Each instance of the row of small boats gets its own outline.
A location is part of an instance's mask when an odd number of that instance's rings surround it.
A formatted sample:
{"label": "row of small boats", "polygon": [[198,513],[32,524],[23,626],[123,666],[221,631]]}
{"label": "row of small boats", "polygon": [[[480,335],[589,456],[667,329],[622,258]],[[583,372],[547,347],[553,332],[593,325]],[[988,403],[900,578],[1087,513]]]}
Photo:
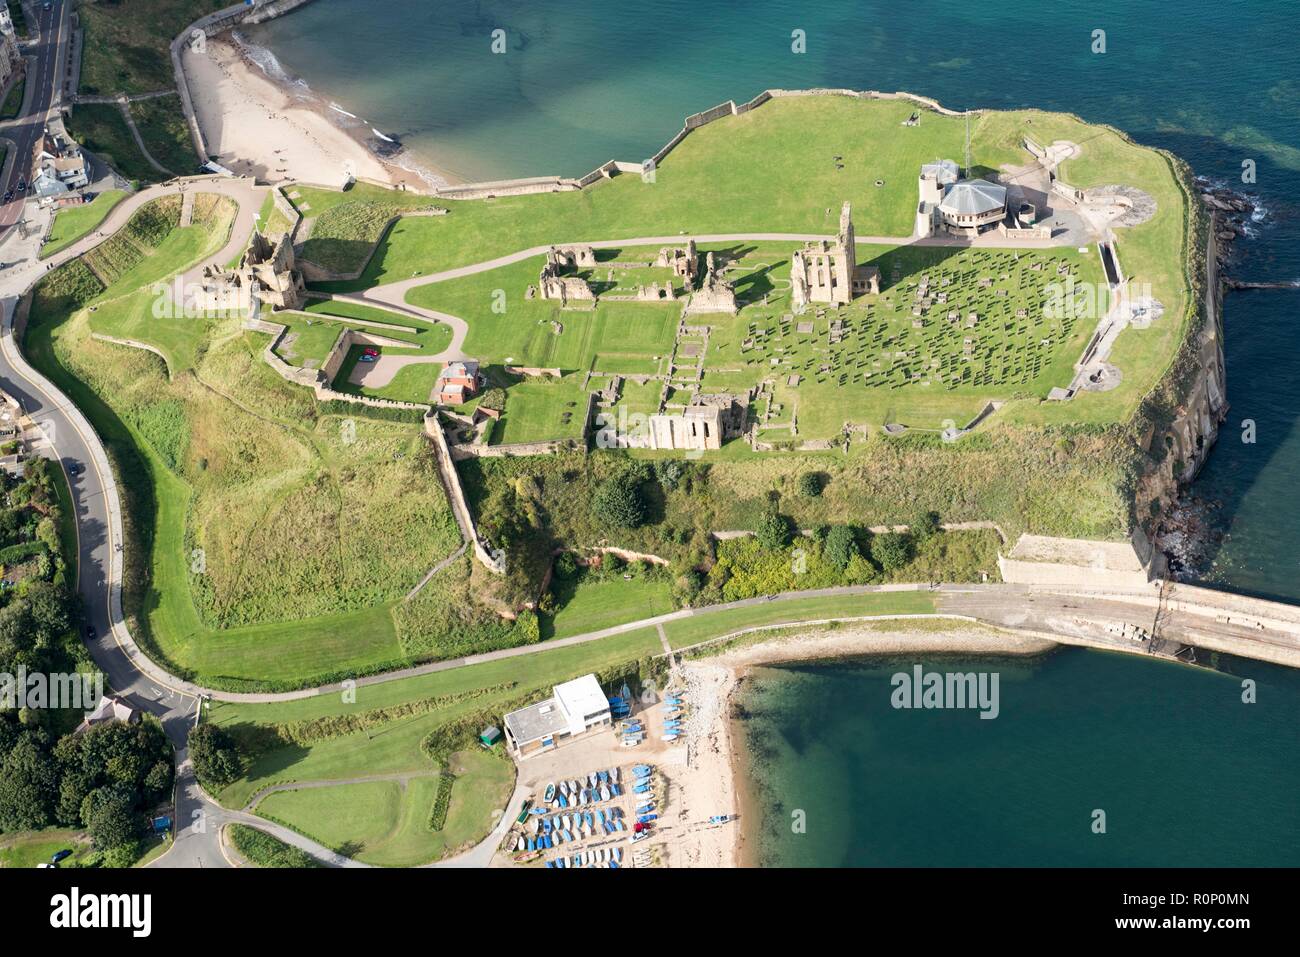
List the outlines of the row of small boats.
{"label": "row of small boats", "polygon": [[534,818],[529,827],[532,833],[524,833],[518,837],[514,848],[516,852],[548,850],[565,843],[584,840],[596,836],[607,836],[629,830],[620,808],[611,808],[590,812],[556,815],[545,818]]}
{"label": "row of small boats", "polygon": [[591,849],[577,853],[571,856],[562,856],[554,860],[547,861],[545,866],[549,869],[560,869],[589,867],[604,867],[617,870],[623,862],[623,852],[621,848],[607,848],[603,847]]}
{"label": "row of small boats", "polygon": [[681,694],[673,692],[667,692],[660,707],[664,718],[664,732],[660,740],[670,743],[680,740],[685,734],[685,724],[683,716],[686,700]]}
{"label": "row of small boats", "polygon": [[623,747],[635,747],[643,742],[645,734],[644,728],[639,719],[631,718],[619,722],[619,732],[621,736],[621,743]]}
{"label": "row of small boats", "polygon": [[[623,794],[619,780],[619,769],[616,767],[591,773],[585,780],[573,779],[559,782],[558,786],[553,782],[547,784],[543,797],[543,803],[562,809],[606,802]],[[535,808],[532,813],[543,814],[547,813],[545,808]]]}

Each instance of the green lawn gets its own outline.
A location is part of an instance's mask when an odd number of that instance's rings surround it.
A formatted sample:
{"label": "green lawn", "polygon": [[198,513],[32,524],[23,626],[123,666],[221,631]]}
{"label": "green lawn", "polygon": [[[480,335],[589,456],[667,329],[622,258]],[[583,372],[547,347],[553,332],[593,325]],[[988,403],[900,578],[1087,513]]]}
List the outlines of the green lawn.
{"label": "green lawn", "polygon": [[95,197],[90,203],[63,209],[57,212],[50,234],[40,253],[42,258],[52,255],[86,235],[99,226],[115,206],[128,195],[124,190],[106,190]]}
{"label": "green lawn", "polygon": [[8,120],[17,118],[21,111],[25,87],[25,76],[12,86],[0,107],[0,120]]}
{"label": "green lawn", "polygon": [[537,378],[522,382],[508,390],[505,412],[494,427],[491,437],[491,445],[545,441],[556,439],[576,439],[581,435],[587,403],[586,393],[581,389],[583,377],[576,372],[561,378]]}
{"label": "green lawn", "polygon": [[392,867],[415,866],[442,858],[477,843],[495,823],[492,813],[504,808],[513,787],[513,768],[509,761],[483,753],[460,752],[451,756],[455,778],[445,827],[437,831],[430,829],[430,813],[438,787],[439,776],[434,773],[399,781],[366,782],[271,793],[258,804],[256,813],[291,827],[334,849],[367,863]]}
{"label": "green lawn", "polygon": [[375,306],[343,300],[325,299],[309,299],[303,311],[337,317],[358,319],[416,329],[428,329],[430,323],[399,312]]}
{"label": "green lawn", "polygon": [[689,617],[672,621],[663,626],[671,647],[676,650],[751,627],[798,623],[803,621],[882,615],[934,614],[934,598],[926,591],[904,591],[858,595],[789,599],[740,608],[711,612],[706,609]]}
{"label": "green lawn", "polygon": [[402,788],[396,781],[376,781],[271,793],[256,805],[259,815],[293,828],[348,856],[355,856],[388,839],[397,826],[402,804]]}
{"label": "green lawn", "polygon": [[40,831],[0,835],[0,868],[35,868],[38,864],[50,862],[52,855],[60,850],[69,849],[74,851],[73,855],[60,863],[60,867],[73,867],[92,850],[85,832],[68,829],[49,829]]}
{"label": "green lawn", "polygon": [[636,577],[624,581],[620,576],[601,582],[584,578],[575,583],[558,581],[551,586],[556,595],[557,611],[543,627],[543,637],[563,637],[597,631],[626,622],[633,614],[636,620],[657,616],[674,610],[670,582],[665,574],[662,580]]}

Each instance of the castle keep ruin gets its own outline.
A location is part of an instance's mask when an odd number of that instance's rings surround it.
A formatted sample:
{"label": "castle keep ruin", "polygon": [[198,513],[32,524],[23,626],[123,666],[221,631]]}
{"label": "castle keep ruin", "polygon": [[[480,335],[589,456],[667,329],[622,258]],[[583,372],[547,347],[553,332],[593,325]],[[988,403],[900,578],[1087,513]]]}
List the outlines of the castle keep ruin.
{"label": "castle keep ruin", "polygon": [[199,309],[226,311],[236,308],[251,309],[253,298],[277,309],[299,309],[305,300],[305,286],[301,273],[297,270],[291,241],[286,233],[273,240],[258,232],[254,232],[250,245],[233,270],[217,265],[205,267],[196,299]]}
{"label": "castle keep ruin", "polygon": [[832,241],[824,240],[809,242],[793,253],[791,263],[791,285],[792,307],[795,313],[803,313],[811,301],[838,305],[847,304],[853,296],[879,292],[879,270],[872,266],[858,266],[856,262],[856,242],[851,216],[851,203],[845,202],[842,207],[837,238]]}

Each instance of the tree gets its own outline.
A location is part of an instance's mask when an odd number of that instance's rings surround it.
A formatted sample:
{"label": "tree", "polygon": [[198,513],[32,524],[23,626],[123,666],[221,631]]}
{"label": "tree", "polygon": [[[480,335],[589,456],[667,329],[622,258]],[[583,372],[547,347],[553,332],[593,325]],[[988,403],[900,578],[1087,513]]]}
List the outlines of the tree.
{"label": "tree", "polygon": [[763,547],[772,550],[783,549],[789,545],[793,536],[792,524],[789,518],[774,511],[768,511],[760,518],[755,529],[756,538]]}
{"label": "tree", "polygon": [[841,570],[846,569],[854,557],[861,555],[854,530],[850,526],[838,525],[831,528],[826,537],[823,551],[823,555],[827,562]]}
{"label": "tree", "polygon": [[210,724],[203,724],[190,732],[188,743],[189,751],[196,775],[201,783],[210,790],[219,790],[229,785],[242,774],[242,758],[234,741],[223,728]]}
{"label": "tree", "polygon": [[56,763],[44,748],[41,732],[31,732],[21,736],[0,766],[0,830],[27,830],[48,826],[52,821],[59,794],[59,781]]}
{"label": "tree", "polygon": [[907,536],[897,533],[883,533],[873,537],[870,544],[871,558],[887,573],[895,571],[905,565],[910,557],[910,544]]}
{"label": "tree", "polygon": [[800,475],[798,481],[798,490],[800,494],[806,497],[817,497],[821,495],[822,489],[822,477],[819,473],[813,472],[807,472]]}
{"label": "tree", "polygon": [[591,508],[593,516],[603,523],[624,528],[636,528],[645,522],[646,508],[639,485],[634,476],[626,474],[606,480],[598,486],[592,498]]}
{"label": "tree", "polygon": [[117,784],[98,788],[87,795],[82,807],[82,822],[91,836],[95,849],[104,851],[133,842],[139,832],[140,818],[134,808],[134,793],[125,785]]}
{"label": "tree", "polygon": [[574,578],[578,573],[578,564],[573,554],[567,551],[560,554],[556,560],[554,568],[556,577],[563,580],[568,580]]}
{"label": "tree", "polygon": [[909,524],[909,532],[914,541],[919,543],[927,540],[940,531],[940,523],[938,513],[928,510],[920,510]]}

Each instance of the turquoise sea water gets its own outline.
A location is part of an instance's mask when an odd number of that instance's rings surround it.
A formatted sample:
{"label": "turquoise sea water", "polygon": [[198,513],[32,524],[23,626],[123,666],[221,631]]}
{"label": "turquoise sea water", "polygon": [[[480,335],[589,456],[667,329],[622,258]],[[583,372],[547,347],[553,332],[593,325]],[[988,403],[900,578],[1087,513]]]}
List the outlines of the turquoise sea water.
{"label": "turquoise sea water", "polygon": [[[608,159],[640,160],[673,136],[685,116],[727,99],[746,100],[765,88],[827,86],[919,92],[954,108],[1033,106],[1076,113],[1182,155],[1198,173],[1251,193],[1263,210],[1229,272],[1246,280],[1300,281],[1300,47],[1293,40],[1300,3],[1263,0],[985,2],[965,5],[918,0],[905,3],[657,0],[641,5],[571,0],[453,3],[430,0],[317,0],[299,12],[249,31],[249,40],[272,49],[284,70],[405,145],[418,157],[463,179],[585,172]],[[773,759],[756,767],[756,779],[811,812],[808,836],[770,844],[768,860],[784,863],[983,864],[1252,864],[1300,862],[1295,719],[1300,718],[1300,673],[1240,662],[1233,667],[1262,681],[1259,705],[1242,706],[1234,680],[1157,663],[1070,650],[1030,664],[1003,665],[1003,716],[992,722],[946,712],[895,712],[887,706],[888,676],[865,665],[762,669],[751,684],[751,741],[771,744]],[[1225,587],[1300,601],[1300,476],[1298,290],[1229,294],[1225,310],[1230,418],[1197,487],[1224,536],[1205,577]],[[786,831],[785,820],[760,801],[745,828],[752,834]],[[1109,811],[1110,833],[1094,840],[1086,817],[1095,806]],[[1254,160],[1258,182],[1241,184],[1242,161]],[[806,32],[807,53],[790,52],[794,30]],[[506,53],[491,53],[491,34],[505,29]],[[1256,443],[1239,441],[1246,419],[1255,422]],[[1096,30],[1105,31],[1106,53],[1091,52]]]}
{"label": "turquoise sea water", "polygon": [[[969,710],[904,710],[891,707],[891,674],[910,671],[915,660],[850,664],[832,663],[757,669],[740,697],[755,786],[742,816],[751,860],[795,866],[1294,866],[1300,863],[1300,762],[1295,761],[1295,729],[1300,718],[1300,672],[1249,662],[1232,662],[1240,677],[1070,648],[1029,662],[1004,659],[930,659],[926,670],[999,672],[999,715],[990,721]],[[1242,704],[1241,676],[1257,680],[1258,703]],[[1105,813],[1105,834],[1092,832],[1097,809]],[[798,834],[793,825],[800,810],[807,826]]]}

